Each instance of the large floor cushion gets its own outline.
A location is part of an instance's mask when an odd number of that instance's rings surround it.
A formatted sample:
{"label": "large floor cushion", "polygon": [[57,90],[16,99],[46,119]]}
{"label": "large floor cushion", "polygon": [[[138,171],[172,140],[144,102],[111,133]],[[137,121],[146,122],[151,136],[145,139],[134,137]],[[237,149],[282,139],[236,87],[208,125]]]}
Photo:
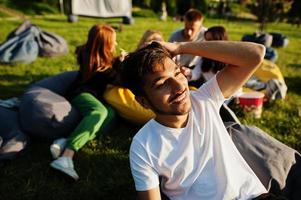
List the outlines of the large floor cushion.
{"label": "large floor cushion", "polygon": [[19,128],[19,123],[18,112],[10,109],[9,108],[5,108],[0,106],[0,136],[4,139],[8,139],[12,136],[8,135],[14,130],[18,130]]}
{"label": "large floor cushion", "polygon": [[268,80],[275,79],[284,82],[284,79],[279,67],[274,63],[268,60],[264,60],[258,69],[254,72],[254,76],[255,76],[261,80],[262,81],[267,82]]}
{"label": "large floor cushion", "polygon": [[[286,190],[288,196],[295,195],[296,193],[300,194],[300,189],[295,189],[300,187],[301,182],[300,163],[299,164],[301,158],[298,152],[273,138],[260,129],[254,126],[243,125],[234,123],[226,123],[225,125],[234,143],[241,154],[266,188],[273,193],[277,193]],[[295,165],[299,165],[297,169],[293,169]]]}
{"label": "large floor cushion", "polygon": [[259,68],[255,71],[254,76],[258,78],[258,79],[266,84],[266,88],[261,92],[264,92],[268,100],[271,101],[279,99],[285,99],[288,87],[286,86],[284,78],[281,72],[279,67],[274,63],[268,60],[264,60]]}
{"label": "large floor cushion", "polygon": [[41,87],[37,86],[33,86],[28,89],[24,94],[21,100],[20,109],[20,119],[21,125],[23,130],[27,131],[30,136],[41,139],[53,139],[66,136],[70,134],[75,127],[79,120],[80,116],[76,109],[72,107],[70,103],[62,96],[48,89]]}
{"label": "large floor cushion", "polygon": [[75,79],[79,71],[67,71],[41,80],[29,86],[21,99],[20,110],[20,122],[23,130],[27,131],[32,136],[42,139],[54,139],[60,137],[69,135],[76,126],[80,117],[76,109],[72,108],[71,104],[63,97],[70,85]]}
{"label": "large floor cushion", "polygon": [[147,109],[146,109],[137,102],[134,95],[129,89],[121,87],[115,86],[108,86],[104,93],[104,98],[107,102],[109,104],[117,111],[120,116],[129,121],[136,124],[142,125],[155,116],[153,112],[151,110]]}
{"label": "large floor cushion", "polygon": [[50,90],[55,93],[62,95],[64,95],[66,91],[70,85],[75,79],[78,73],[78,71],[66,71],[68,72],[63,72],[58,74],[41,80],[31,85],[32,86],[39,86]]}
{"label": "large floor cushion", "polygon": [[11,159],[13,158],[26,147],[28,142],[28,138],[26,134],[20,130],[18,112],[10,109],[9,108],[5,108],[0,106],[0,135],[1,139],[0,150],[0,161],[6,159]]}

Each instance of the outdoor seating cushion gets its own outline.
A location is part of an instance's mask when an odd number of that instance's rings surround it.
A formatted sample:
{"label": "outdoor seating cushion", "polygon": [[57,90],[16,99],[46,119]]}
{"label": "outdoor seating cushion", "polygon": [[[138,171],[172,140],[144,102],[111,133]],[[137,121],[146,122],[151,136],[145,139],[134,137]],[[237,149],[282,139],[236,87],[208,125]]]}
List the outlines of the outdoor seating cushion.
{"label": "outdoor seating cushion", "polygon": [[261,80],[261,81],[266,82],[269,80],[274,79],[276,79],[282,82],[284,82],[284,79],[279,67],[274,63],[273,62],[268,60],[264,60],[258,69],[255,71],[254,76],[255,76]]}
{"label": "outdoor seating cushion", "polygon": [[2,139],[2,144],[0,144],[0,161],[6,159],[11,159],[13,158],[26,147],[28,142],[28,138],[25,133],[24,133],[20,130],[18,112],[14,110],[7,108],[1,107],[0,105],[0,135]]}
{"label": "outdoor seating cushion", "polygon": [[29,86],[37,86],[45,88],[51,90],[51,91],[60,95],[65,95],[66,90],[67,90],[70,85],[75,79],[78,73],[78,71],[66,71],[68,72],[63,72],[58,74],[41,80]]}
{"label": "outdoor seating cushion", "polygon": [[121,117],[133,123],[140,125],[142,125],[155,116],[153,112],[149,109],[147,109],[142,106],[136,101],[135,96],[129,89],[117,86],[109,85],[106,89],[103,96],[106,102],[112,106],[118,113]]}
{"label": "outdoor seating cushion", "polygon": [[30,136],[40,139],[50,139],[52,140],[61,137],[68,136],[75,127],[80,118],[80,115],[76,109],[72,107],[68,100],[63,97],[63,95],[74,79],[77,73],[75,70],[71,72],[66,72],[44,79],[33,84],[26,90],[22,97],[19,110],[20,114],[20,122],[22,129],[27,132]]}
{"label": "outdoor seating cushion", "polygon": [[271,192],[276,194],[283,192],[292,198],[288,199],[299,199],[301,194],[300,188],[301,184],[301,175],[300,171],[301,167],[301,157],[300,153],[277,140],[255,126],[244,125],[231,122],[227,123],[224,123],[235,145],[243,157],[261,181],[264,186]]}
{"label": "outdoor seating cushion", "polygon": [[19,125],[18,112],[4,107],[0,106],[0,135],[4,140],[13,137],[9,134],[14,130],[18,130],[19,129]]}
{"label": "outdoor seating cushion", "polygon": [[[285,85],[285,81],[281,71],[280,70],[280,69],[276,64],[271,61],[264,59],[260,66],[257,69],[254,73],[253,75],[261,81],[265,83],[266,83],[271,80],[274,79],[279,81]],[[252,89],[244,87],[242,91],[247,92],[252,91]],[[265,92],[265,90],[261,91],[264,92]]]}

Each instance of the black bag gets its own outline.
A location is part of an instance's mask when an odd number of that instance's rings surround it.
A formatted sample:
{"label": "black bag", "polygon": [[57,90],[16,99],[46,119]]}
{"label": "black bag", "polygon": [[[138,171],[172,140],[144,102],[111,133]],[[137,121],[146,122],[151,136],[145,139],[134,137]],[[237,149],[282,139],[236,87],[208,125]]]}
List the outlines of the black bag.
{"label": "black bag", "polygon": [[271,35],[267,33],[256,33],[256,32],[252,34],[246,34],[242,37],[242,41],[246,41],[253,42],[257,43],[262,44],[266,47],[271,47],[273,38],[272,35]]}
{"label": "black bag", "polygon": [[277,33],[271,32],[273,33],[269,33],[273,36],[272,45],[272,47],[284,47],[288,45],[289,41],[287,37],[286,36],[279,33]]}

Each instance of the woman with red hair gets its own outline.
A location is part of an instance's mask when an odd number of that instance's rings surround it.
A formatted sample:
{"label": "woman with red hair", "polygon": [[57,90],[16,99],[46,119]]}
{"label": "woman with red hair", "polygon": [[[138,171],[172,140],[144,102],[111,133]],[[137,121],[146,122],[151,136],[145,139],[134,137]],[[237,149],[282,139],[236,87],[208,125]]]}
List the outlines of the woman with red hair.
{"label": "woman with red hair", "polygon": [[116,44],[116,33],[113,28],[107,25],[95,25],[90,29],[87,42],[76,49],[77,59],[80,69],[77,77],[68,91],[67,97],[73,106],[81,113],[82,117],[81,121],[67,139],[63,138],[54,141],[50,148],[52,154],[55,159],[50,165],[53,168],[62,172],[76,180],[80,177],[78,175],[74,169],[73,158],[74,154],[89,141],[95,138],[101,131],[113,118],[115,114],[113,110],[107,105],[101,102],[103,94],[107,84],[114,83],[116,75],[116,73],[112,66],[118,59],[114,59],[114,55]]}

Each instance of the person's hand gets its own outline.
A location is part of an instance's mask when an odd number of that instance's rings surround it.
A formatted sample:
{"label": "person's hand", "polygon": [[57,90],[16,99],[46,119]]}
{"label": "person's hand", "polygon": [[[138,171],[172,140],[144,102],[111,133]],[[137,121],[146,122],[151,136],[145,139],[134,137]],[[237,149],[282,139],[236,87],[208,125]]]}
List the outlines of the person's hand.
{"label": "person's hand", "polygon": [[181,66],[180,69],[182,74],[186,77],[188,81],[190,81],[192,77],[192,74],[191,69],[188,68],[184,66]]}
{"label": "person's hand", "polygon": [[120,54],[119,58],[121,62],[124,60],[124,59],[128,54],[129,53],[124,50],[125,49],[120,48]]}
{"label": "person's hand", "polygon": [[179,54],[180,52],[180,43],[176,43],[164,42],[160,42],[156,41],[160,44],[170,52],[170,53],[173,57]]}

